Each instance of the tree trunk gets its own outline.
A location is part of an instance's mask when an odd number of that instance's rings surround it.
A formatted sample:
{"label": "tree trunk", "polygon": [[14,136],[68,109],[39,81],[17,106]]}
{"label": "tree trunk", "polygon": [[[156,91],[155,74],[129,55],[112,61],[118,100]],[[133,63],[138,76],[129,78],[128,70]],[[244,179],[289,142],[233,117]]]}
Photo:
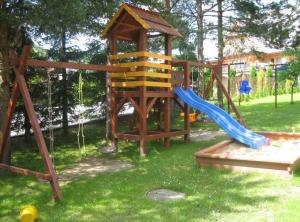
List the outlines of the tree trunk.
{"label": "tree trunk", "polygon": [[[204,63],[204,19],[203,4],[203,0],[198,0],[196,1],[197,7],[197,24],[198,28],[197,35],[197,42],[198,60],[202,63]],[[203,95],[204,91],[204,69],[200,67],[198,75],[197,82],[196,86],[198,95]]]}
{"label": "tree trunk", "polygon": [[[112,109],[111,108],[112,100],[111,83],[111,74],[108,72],[106,72],[106,139],[108,142],[111,138],[111,121],[112,123],[111,113]],[[109,57],[107,57],[107,65],[111,65]],[[107,54],[111,54],[109,49],[107,49]]]}
{"label": "tree trunk", "polygon": [[296,84],[296,79],[295,79],[292,84],[291,89],[291,104],[294,104],[293,97],[294,91],[294,87]]}
{"label": "tree trunk", "polygon": [[[62,118],[63,133],[64,135],[68,135],[68,97],[67,74],[66,69],[62,69],[62,115],[63,120]],[[60,60],[63,62],[67,62],[66,55],[66,33],[64,28],[62,29],[61,38],[61,45]]]}
{"label": "tree trunk", "polygon": [[24,108],[24,113],[23,111],[24,117],[24,128],[25,132],[24,136],[26,141],[30,141],[31,135],[30,131],[31,127],[30,121],[27,113],[25,107]]}
{"label": "tree trunk", "polygon": [[[223,0],[217,0],[218,8],[218,58],[219,64],[222,64],[223,62],[223,50],[224,46],[223,37],[223,4],[222,6]],[[224,107],[223,100],[223,94],[220,86],[218,84],[217,90],[218,102],[220,107],[222,108]],[[217,74],[221,81],[222,79],[222,66],[219,70],[218,74]]]}
{"label": "tree trunk", "polygon": [[[1,71],[0,80],[0,130],[1,128],[2,129],[2,125],[6,116],[7,105],[10,97],[10,93],[9,72],[9,56],[8,35],[8,29],[6,25],[2,24],[0,24],[0,34],[1,32],[0,39],[1,37],[0,44],[1,44],[0,55],[1,60],[0,61],[0,73]],[[5,164],[10,164],[11,160],[11,153],[9,145],[9,140],[6,145],[6,152],[4,153],[3,158],[0,162],[7,163]],[[0,132],[0,142],[3,138],[3,134],[2,130]]]}

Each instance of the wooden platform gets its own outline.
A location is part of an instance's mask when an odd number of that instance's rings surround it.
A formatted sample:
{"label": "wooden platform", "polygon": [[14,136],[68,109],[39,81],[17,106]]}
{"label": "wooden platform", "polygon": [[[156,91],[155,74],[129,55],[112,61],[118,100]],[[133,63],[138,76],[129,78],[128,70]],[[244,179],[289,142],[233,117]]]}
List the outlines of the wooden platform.
{"label": "wooden platform", "polygon": [[195,153],[196,160],[199,167],[206,166],[220,168],[226,168],[241,171],[269,171],[286,175],[293,175],[293,173],[300,165],[300,133],[285,133],[263,132],[257,132],[270,138],[271,142],[270,146],[264,146],[257,150],[249,148],[237,142],[232,139],[223,141],[208,148],[202,149]]}

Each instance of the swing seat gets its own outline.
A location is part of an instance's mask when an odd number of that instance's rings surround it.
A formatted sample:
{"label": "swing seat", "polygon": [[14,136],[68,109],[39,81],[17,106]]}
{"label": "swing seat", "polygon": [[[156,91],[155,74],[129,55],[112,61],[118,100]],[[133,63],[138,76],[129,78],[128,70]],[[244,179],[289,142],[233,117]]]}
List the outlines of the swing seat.
{"label": "swing seat", "polygon": [[[193,123],[197,121],[198,115],[198,113],[191,113],[190,112],[189,116],[188,120],[189,118],[189,123]],[[184,117],[185,116],[183,112],[181,112],[180,115],[183,119]]]}
{"label": "swing seat", "polygon": [[239,90],[241,94],[248,94],[250,93],[252,88],[249,86],[249,84],[248,80],[243,80],[241,83],[240,88]]}

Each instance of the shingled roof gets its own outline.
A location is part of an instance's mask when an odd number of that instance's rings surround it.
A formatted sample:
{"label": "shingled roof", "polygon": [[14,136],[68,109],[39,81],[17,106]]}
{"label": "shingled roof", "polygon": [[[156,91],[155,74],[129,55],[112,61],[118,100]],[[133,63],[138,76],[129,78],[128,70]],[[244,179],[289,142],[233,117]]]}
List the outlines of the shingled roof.
{"label": "shingled roof", "polygon": [[101,33],[103,37],[106,37],[113,28],[118,39],[133,40],[137,31],[142,28],[151,31],[156,31],[161,33],[168,34],[174,36],[182,37],[182,35],[172,26],[159,15],[159,13],[142,9],[132,5],[125,3],[123,3],[117,12],[114,16],[110,21],[102,33]]}

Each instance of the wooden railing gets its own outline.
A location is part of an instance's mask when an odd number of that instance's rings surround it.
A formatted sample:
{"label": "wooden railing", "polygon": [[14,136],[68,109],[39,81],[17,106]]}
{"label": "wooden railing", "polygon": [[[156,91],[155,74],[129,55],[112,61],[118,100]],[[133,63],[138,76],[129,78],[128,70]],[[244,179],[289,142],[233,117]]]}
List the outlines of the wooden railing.
{"label": "wooden railing", "polygon": [[[135,52],[113,55],[110,56],[111,61],[112,60],[117,62],[111,65],[115,67],[129,68],[130,71],[113,73],[111,74],[112,82],[112,87],[130,88],[135,87],[149,87],[170,88],[172,84],[168,81],[171,79],[171,74],[167,74],[165,70],[171,70],[171,65],[165,64],[165,61],[171,61],[173,57],[150,52],[143,51],[139,52]],[[150,59],[148,58],[159,59],[163,61],[160,63],[149,61],[129,61],[123,62],[117,60],[126,59],[130,59],[134,59],[145,58]],[[144,70],[140,71],[142,67]]]}

